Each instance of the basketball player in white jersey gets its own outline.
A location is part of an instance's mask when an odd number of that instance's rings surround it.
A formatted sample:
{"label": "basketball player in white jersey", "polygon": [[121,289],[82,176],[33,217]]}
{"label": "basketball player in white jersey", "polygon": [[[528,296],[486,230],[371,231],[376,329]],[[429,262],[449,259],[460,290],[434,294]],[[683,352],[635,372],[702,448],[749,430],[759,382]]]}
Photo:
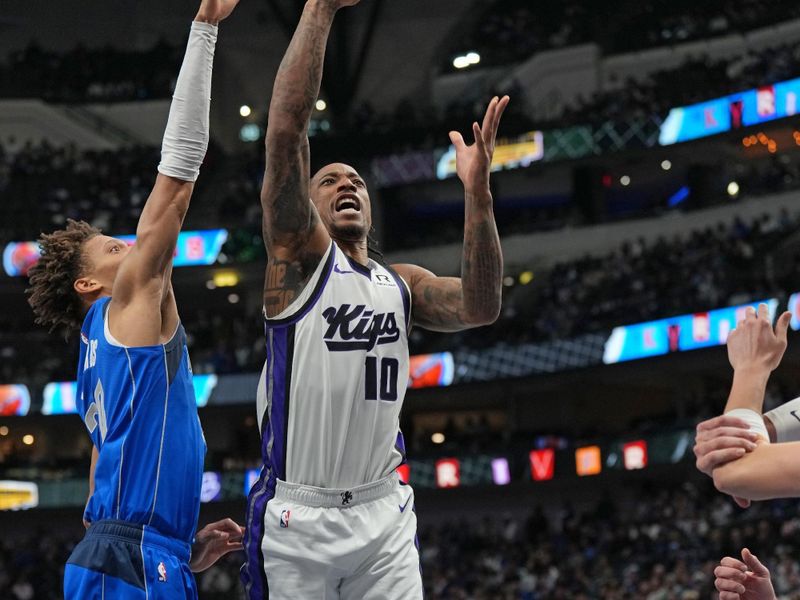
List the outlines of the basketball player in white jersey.
{"label": "basketball player in white jersey", "polygon": [[371,227],[370,201],[365,182],[353,168],[343,164],[330,164],[311,177],[307,130],[320,86],[327,38],[336,12],[361,0],[309,0],[275,80],[266,138],[267,164],[261,199],[264,214],[263,232],[268,254],[264,300],[267,357],[259,387],[258,406],[264,468],[249,496],[243,579],[249,599],[317,599],[410,600],[423,598],[412,489],[398,481],[395,469],[404,462],[404,446],[398,420],[408,381],[408,329],[413,325],[439,331],[455,331],[491,323],[499,316],[503,263],[488,180],[498,126],[509,98],[492,99],[482,125],[473,124],[474,144],[469,147],[455,131],[449,135],[457,151],[457,172],[466,189],[465,235],[461,278],[441,278],[415,265],[382,266],[368,257],[368,233]]}

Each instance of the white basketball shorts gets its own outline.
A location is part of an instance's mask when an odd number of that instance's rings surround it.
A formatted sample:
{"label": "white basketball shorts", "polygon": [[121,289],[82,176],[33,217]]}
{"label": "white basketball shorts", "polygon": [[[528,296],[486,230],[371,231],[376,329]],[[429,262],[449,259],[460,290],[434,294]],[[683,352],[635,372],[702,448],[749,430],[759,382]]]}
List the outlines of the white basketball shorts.
{"label": "white basketball shorts", "polygon": [[395,473],[374,483],[345,490],[337,490],[305,486],[278,481],[274,497],[266,506],[262,543],[263,565],[270,600],[422,600],[423,594],[416,526],[413,488],[400,482]]}

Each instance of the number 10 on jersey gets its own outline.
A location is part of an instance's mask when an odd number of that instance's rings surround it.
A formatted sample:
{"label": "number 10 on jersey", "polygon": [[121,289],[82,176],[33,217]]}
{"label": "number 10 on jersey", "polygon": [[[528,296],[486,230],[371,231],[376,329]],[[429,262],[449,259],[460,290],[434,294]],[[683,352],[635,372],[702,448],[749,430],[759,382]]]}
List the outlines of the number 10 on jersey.
{"label": "number 10 on jersey", "polygon": [[373,356],[367,356],[365,363],[365,396],[366,400],[374,400],[393,401],[397,401],[397,382],[399,370],[399,361],[394,358],[386,357],[379,359]]}

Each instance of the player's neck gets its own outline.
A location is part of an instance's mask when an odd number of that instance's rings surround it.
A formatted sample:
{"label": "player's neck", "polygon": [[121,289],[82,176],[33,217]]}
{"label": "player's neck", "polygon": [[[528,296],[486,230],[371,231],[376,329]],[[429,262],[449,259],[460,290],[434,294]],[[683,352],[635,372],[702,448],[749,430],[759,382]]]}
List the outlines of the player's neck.
{"label": "player's neck", "polygon": [[364,266],[368,266],[369,259],[367,242],[365,240],[357,241],[343,240],[334,238],[335,242],[342,251],[350,258],[354,261]]}

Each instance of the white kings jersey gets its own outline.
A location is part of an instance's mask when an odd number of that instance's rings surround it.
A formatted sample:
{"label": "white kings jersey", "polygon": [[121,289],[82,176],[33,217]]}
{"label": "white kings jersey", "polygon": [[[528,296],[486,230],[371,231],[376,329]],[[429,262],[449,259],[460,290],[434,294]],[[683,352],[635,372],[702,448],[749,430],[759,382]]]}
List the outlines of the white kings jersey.
{"label": "white kings jersey", "polygon": [[393,271],[371,260],[366,267],[352,260],[333,242],[301,294],[278,316],[266,319],[266,360],[259,385],[257,406],[262,437],[263,478],[325,488],[346,489],[373,482],[390,474],[405,461],[404,442],[399,427],[399,417],[409,378],[409,357],[407,335],[410,319],[410,294],[406,283]]}

